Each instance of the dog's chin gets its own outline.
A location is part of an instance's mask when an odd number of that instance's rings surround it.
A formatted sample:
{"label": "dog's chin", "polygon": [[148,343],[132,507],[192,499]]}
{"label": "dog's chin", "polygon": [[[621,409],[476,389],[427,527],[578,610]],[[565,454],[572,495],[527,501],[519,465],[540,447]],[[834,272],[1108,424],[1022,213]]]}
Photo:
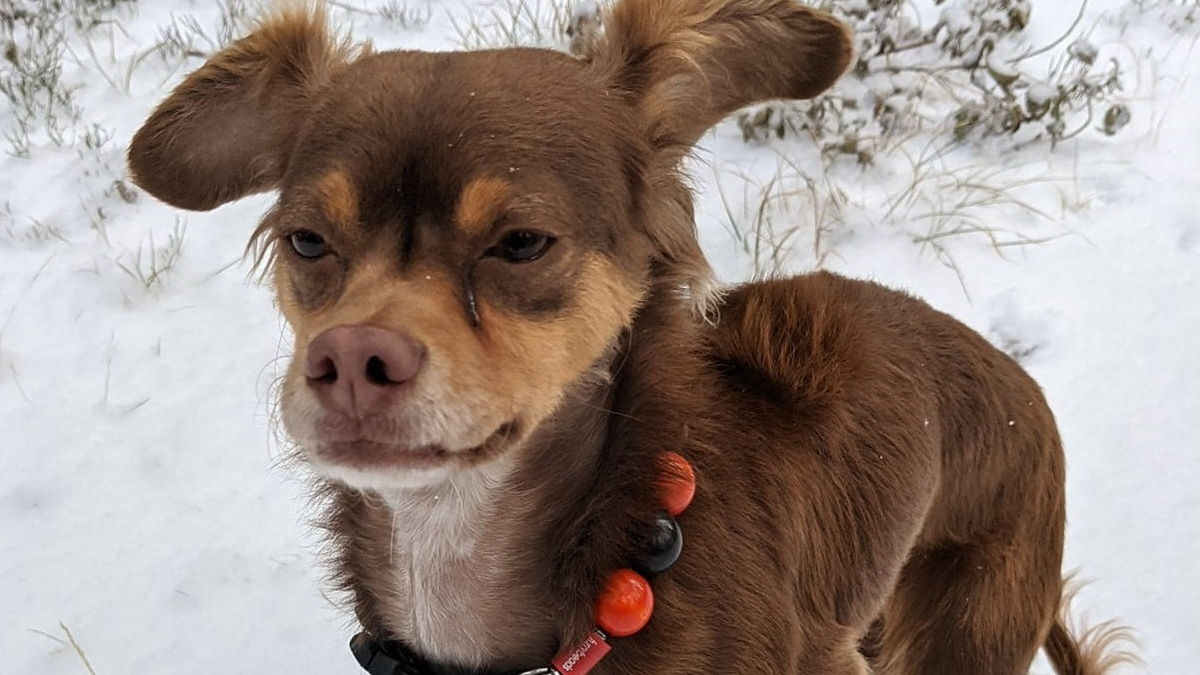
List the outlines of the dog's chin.
{"label": "dog's chin", "polygon": [[306,451],[310,466],[321,476],[327,480],[344,485],[353,489],[380,492],[420,488],[441,484],[463,468],[448,458],[435,461],[392,461],[369,465],[357,461],[347,462],[338,460],[322,446]]}
{"label": "dog's chin", "polygon": [[504,455],[515,442],[514,424],[505,424],[481,444],[464,450],[449,450],[440,446],[428,446],[413,448],[371,440],[337,441],[318,441],[304,448],[310,466],[324,478],[355,489],[383,492],[432,486],[445,482],[457,474],[491,462]]}

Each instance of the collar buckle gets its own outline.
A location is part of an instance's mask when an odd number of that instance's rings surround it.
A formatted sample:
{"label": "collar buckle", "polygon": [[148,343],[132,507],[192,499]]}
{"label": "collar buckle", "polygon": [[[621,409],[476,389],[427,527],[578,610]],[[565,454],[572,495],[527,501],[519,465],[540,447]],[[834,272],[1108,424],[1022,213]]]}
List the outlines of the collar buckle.
{"label": "collar buckle", "polygon": [[361,632],[354,636],[350,642],[351,651],[362,668],[371,675],[422,675],[417,665],[406,655],[393,656],[377,641],[367,632]]}

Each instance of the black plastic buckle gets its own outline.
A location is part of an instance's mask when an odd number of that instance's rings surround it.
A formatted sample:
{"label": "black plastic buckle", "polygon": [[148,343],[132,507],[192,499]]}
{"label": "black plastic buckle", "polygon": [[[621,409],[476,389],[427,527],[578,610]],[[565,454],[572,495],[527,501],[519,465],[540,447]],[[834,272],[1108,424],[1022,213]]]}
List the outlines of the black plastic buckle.
{"label": "black plastic buckle", "polygon": [[351,651],[362,668],[371,675],[423,675],[418,665],[401,655],[393,655],[388,653],[381,644],[374,639],[370,634],[363,632],[354,636],[350,642]]}
{"label": "black plastic buckle", "polygon": [[[370,675],[434,675],[443,671],[422,662],[415,654],[411,654],[401,643],[393,643],[397,649],[389,650],[387,645],[376,640],[368,632],[361,632],[350,639],[351,651],[362,668]],[[524,671],[513,675],[558,675],[557,671],[550,667],[540,667]]]}

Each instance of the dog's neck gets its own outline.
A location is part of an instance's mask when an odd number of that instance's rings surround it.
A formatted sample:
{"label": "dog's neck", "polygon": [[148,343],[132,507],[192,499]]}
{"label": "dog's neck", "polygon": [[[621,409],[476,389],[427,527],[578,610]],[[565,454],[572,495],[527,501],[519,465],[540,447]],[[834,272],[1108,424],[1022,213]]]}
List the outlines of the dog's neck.
{"label": "dog's neck", "polygon": [[656,508],[654,469],[660,451],[679,447],[688,432],[676,411],[669,394],[655,390],[651,383],[668,378],[644,376],[645,354],[658,349],[679,350],[679,337],[661,343],[635,328],[634,337],[608,359],[604,374],[579,384],[522,449],[505,458],[466,471],[439,485],[382,495],[365,495],[334,488],[330,528],[340,551],[337,573],[344,587],[353,593],[357,615],[365,628],[380,637],[400,640],[432,662],[502,671],[542,666],[562,644],[582,638],[591,627],[591,606],[605,575],[627,563],[632,551],[630,530],[648,521]]}
{"label": "dog's neck", "polygon": [[548,571],[568,522],[583,528],[586,494],[593,485],[608,437],[609,408],[613,387],[606,374],[579,385],[550,421],[544,423],[523,447],[512,455],[458,473],[444,482],[426,487],[397,490],[387,494],[363,494],[335,488],[330,528],[341,547],[338,576],[354,597],[359,620],[375,634],[402,641],[432,662],[504,671],[538,665],[563,640],[561,618],[548,609],[559,603]]}
{"label": "dog's neck", "polygon": [[[395,598],[384,620],[390,632],[432,661],[474,667],[486,665],[505,669],[524,666],[554,647],[559,635],[546,610],[545,563],[555,553],[545,549],[554,520],[543,516],[576,501],[592,480],[604,442],[604,398],[608,386],[592,385],[589,395],[559,412],[552,424],[564,432],[539,433],[514,458],[503,458],[463,472],[441,484],[423,489],[402,491],[388,497],[392,518],[391,566]],[[592,434],[578,433],[590,427]]]}

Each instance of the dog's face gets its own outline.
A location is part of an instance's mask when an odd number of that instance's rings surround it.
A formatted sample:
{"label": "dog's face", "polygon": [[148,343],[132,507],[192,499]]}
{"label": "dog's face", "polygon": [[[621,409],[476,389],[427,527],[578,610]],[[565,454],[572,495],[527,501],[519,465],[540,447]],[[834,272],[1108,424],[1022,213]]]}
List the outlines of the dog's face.
{"label": "dog's face", "polygon": [[283,418],[290,435],[306,449],[317,466],[353,484],[435,481],[449,470],[491,459],[518,444],[553,410],[566,389],[601,362],[634,311],[647,286],[652,246],[633,224],[636,164],[644,154],[628,112],[610,104],[573,59],[550,51],[505,51],[467,54],[376,54],[347,65],[318,97],[311,120],[298,135],[276,208],[264,223],[263,235],[275,243],[274,272],[279,304],[296,334],[295,356],[283,386]]}
{"label": "dog's face", "polygon": [[701,303],[710,278],[692,230],[690,197],[677,174],[679,159],[705,129],[733,109],[763,98],[812,96],[833,82],[850,58],[846,35],[832,19],[784,1],[721,3],[627,0],[609,14],[607,36],[587,60],[538,49],[465,53],[369,52],[330,39],[320,13],[286,13],[266,18],[257,31],[218,54],[177,88],[135,137],[129,158],[137,183],[168,202],[187,208],[209,208],[251,192],[277,188],[280,198],[257,232],[268,251],[279,305],[295,333],[295,352],[284,382],[282,404],[284,426],[322,472],[355,487],[380,488],[426,484],[514,451],[555,411],[571,387],[601,371],[647,293],[686,290]]}

